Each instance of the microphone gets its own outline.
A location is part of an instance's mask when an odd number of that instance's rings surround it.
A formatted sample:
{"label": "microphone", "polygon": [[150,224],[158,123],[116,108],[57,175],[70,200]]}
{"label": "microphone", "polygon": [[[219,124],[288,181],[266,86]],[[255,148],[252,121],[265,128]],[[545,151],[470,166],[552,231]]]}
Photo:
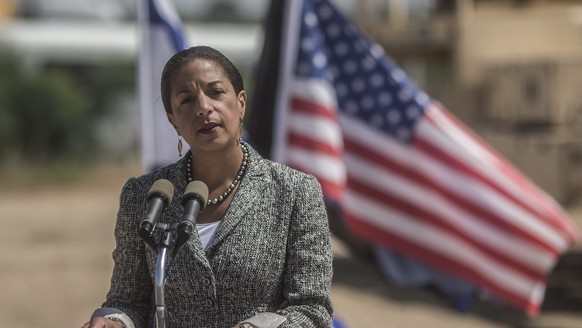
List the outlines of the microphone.
{"label": "microphone", "polygon": [[179,250],[188,240],[191,236],[195,226],[198,215],[205,207],[208,199],[208,187],[201,181],[191,181],[188,185],[182,198],[182,202],[184,209],[183,219],[178,226],[176,243],[173,254],[174,257]]}
{"label": "microphone", "polygon": [[147,206],[140,224],[138,232],[141,237],[155,250],[157,247],[156,243],[153,238],[153,228],[162,210],[171,204],[174,193],[174,188],[170,181],[163,179],[158,179],[151,187],[146,198]]}

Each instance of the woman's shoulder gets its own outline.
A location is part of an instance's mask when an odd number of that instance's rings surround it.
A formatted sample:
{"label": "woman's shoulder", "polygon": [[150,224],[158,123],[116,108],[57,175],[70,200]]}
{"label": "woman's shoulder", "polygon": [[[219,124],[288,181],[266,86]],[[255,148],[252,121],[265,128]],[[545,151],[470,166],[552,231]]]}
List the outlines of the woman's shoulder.
{"label": "woman's shoulder", "polygon": [[266,160],[271,169],[271,171],[273,174],[284,178],[296,180],[297,179],[301,180],[306,179],[310,179],[314,178],[312,175],[299,170],[284,164],[276,162],[270,160]]}
{"label": "woman's shoulder", "polygon": [[260,173],[269,175],[271,179],[286,184],[302,184],[317,183],[316,178],[312,175],[301,171],[284,164],[264,158],[253,149],[251,157],[251,160],[254,160],[256,165],[255,169]]}

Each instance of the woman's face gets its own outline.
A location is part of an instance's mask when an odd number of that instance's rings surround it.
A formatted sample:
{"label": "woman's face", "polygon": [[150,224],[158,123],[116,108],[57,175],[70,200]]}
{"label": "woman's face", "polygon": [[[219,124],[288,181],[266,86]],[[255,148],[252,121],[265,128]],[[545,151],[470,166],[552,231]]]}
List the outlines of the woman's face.
{"label": "woman's face", "polygon": [[184,65],[177,73],[172,80],[170,97],[172,112],[167,114],[169,120],[179,133],[188,143],[194,153],[198,150],[207,151],[220,150],[227,146],[236,145],[240,134],[239,129],[240,121],[244,117],[247,97],[244,90],[237,95],[230,81],[221,66],[211,61],[203,59],[196,59]]}

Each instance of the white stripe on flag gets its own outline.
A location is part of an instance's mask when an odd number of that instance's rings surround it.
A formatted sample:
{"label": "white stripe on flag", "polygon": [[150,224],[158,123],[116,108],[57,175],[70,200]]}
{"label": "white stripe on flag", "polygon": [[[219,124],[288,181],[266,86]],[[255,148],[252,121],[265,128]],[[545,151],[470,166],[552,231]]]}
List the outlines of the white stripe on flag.
{"label": "white stripe on flag", "polygon": [[287,123],[289,131],[302,135],[316,141],[328,144],[335,149],[341,149],[343,144],[342,138],[342,134],[337,124],[327,119],[303,113],[295,113],[294,115],[290,116]]}
{"label": "white stripe on flag", "polygon": [[290,166],[298,167],[305,171],[310,173],[321,179],[345,186],[346,176],[346,172],[344,162],[333,156],[329,156],[325,154],[315,151],[310,151],[300,148],[289,146],[288,150],[289,162],[288,160]]}
{"label": "white stripe on flag", "polygon": [[346,204],[350,208],[347,210],[362,220],[380,228],[385,229],[417,244],[435,253],[440,254],[466,266],[472,267],[493,283],[505,289],[526,299],[530,299],[532,288],[538,283],[511,269],[494,262],[489,257],[485,256],[477,249],[454,236],[443,231],[418,223],[406,213],[399,212],[383,204],[375,202],[364,196],[359,195],[348,189],[345,196]]}
{"label": "white stripe on flag", "polygon": [[298,97],[312,100],[314,102],[331,109],[337,108],[336,92],[334,88],[328,83],[320,79],[314,79],[294,78],[290,86],[293,94],[297,95]]}
{"label": "white stripe on flag", "polygon": [[[511,222],[527,230],[532,234],[541,238],[559,252],[563,250],[567,247],[568,243],[561,234],[556,232],[554,228],[510,200],[489,187],[460,172],[449,167],[429,156],[419,153],[418,160],[414,163],[422,163],[420,169],[428,175],[440,179],[440,183],[446,186],[446,188],[465,198],[475,204],[483,204],[491,211]],[[431,143],[437,148],[443,149],[448,148],[451,143],[445,139],[439,138],[439,134],[431,123],[425,120],[420,121],[418,129],[424,131],[429,131],[430,137],[426,139],[426,142]],[[504,180],[509,181],[508,177],[503,178],[498,170],[480,170],[480,172],[489,178],[493,178],[495,182]],[[457,159],[463,159],[464,154],[456,151]],[[503,183],[502,190],[507,183]],[[469,165],[473,168],[477,165]]]}
{"label": "white stripe on flag", "polygon": [[[427,110],[426,114],[434,124],[431,128],[426,130],[419,128],[418,134],[419,138],[430,140],[434,143],[438,143],[440,149],[445,150],[451,155],[461,160],[467,165],[479,171],[481,175],[491,180],[503,190],[531,209],[542,220],[548,221],[548,228],[555,230],[557,234],[562,235],[566,230],[571,238],[577,235],[573,225],[569,225],[560,219],[567,216],[559,205],[554,200],[507,162],[503,160],[486,148],[482,142],[476,142],[468,136],[461,138],[451,137],[451,131],[456,131],[453,135],[460,135],[463,131],[452,122],[438,106],[430,106]],[[480,157],[468,157],[462,148],[479,148]],[[472,140],[464,143],[457,144],[457,140]],[[568,245],[568,238],[564,238],[564,242]]]}
{"label": "white stripe on flag", "polygon": [[[526,204],[537,209],[539,203],[535,201],[536,199],[531,197],[531,193],[527,192],[513,181],[509,180],[506,175],[499,170],[505,163],[467,135],[441,113],[436,106],[429,106],[426,113],[435,123],[439,128],[424,129],[420,127],[417,128],[418,136],[426,140],[430,140],[439,144],[439,148],[447,152],[452,156],[461,160],[466,164],[478,170],[480,174],[492,180],[499,185]],[[431,123],[425,122],[426,126]]]}
{"label": "white stripe on flag", "polygon": [[437,193],[398,174],[377,166],[373,163],[346,152],[345,157],[346,164],[350,169],[350,179],[355,179],[372,186],[390,196],[411,203],[416,207],[433,214],[460,230],[470,238],[481,243],[483,248],[489,248],[511,257],[514,261],[519,262],[541,273],[551,268],[554,260],[554,255],[526,240],[519,239],[496,226],[489,224],[482,218],[477,218],[476,214],[465,211]]}
{"label": "white stripe on flag", "polygon": [[[392,139],[386,138],[380,133],[376,132],[368,126],[340,116],[344,137],[358,141],[376,152],[384,154],[402,165],[411,167],[436,180],[448,190],[473,203],[484,206],[490,211],[507,221],[522,228],[534,235],[538,236],[557,250],[564,249],[566,242],[563,237],[538,219],[522,209],[506,198],[498,194],[486,186],[456,170],[449,167],[429,156],[417,151],[413,147],[400,144]],[[422,129],[429,129],[433,128],[426,122],[420,122],[425,125]],[[437,142],[438,138],[433,132],[431,141]],[[383,142],[370,143],[369,140],[383,140]]]}

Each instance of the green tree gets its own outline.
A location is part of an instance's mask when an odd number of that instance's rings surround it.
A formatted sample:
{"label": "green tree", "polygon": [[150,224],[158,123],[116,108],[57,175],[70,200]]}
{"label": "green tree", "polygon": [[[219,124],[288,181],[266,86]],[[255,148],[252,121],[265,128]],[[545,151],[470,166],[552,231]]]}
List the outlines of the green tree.
{"label": "green tree", "polygon": [[99,148],[94,135],[94,122],[111,112],[112,102],[120,92],[132,92],[134,84],[134,70],[132,65],[108,64],[101,67],[47,66],[34,71],[25,70],[16,53],[0,52],[0,163],[8,158],[35,163],[44,163],[54,161],[81,160],[99,155]]}
{"label": "green tree", "polygon": [[23,159],[32,160],[51,160],[61,157],[79,156],[86,152],[86,147],[93,146],[89,119],[89,97],[76,88],[72,79],[62,72],[49,72],[35,76],[27,76],[15,85],[10,100],[10,106],[15,116],[13,133],[17,141],[19,154]]}

